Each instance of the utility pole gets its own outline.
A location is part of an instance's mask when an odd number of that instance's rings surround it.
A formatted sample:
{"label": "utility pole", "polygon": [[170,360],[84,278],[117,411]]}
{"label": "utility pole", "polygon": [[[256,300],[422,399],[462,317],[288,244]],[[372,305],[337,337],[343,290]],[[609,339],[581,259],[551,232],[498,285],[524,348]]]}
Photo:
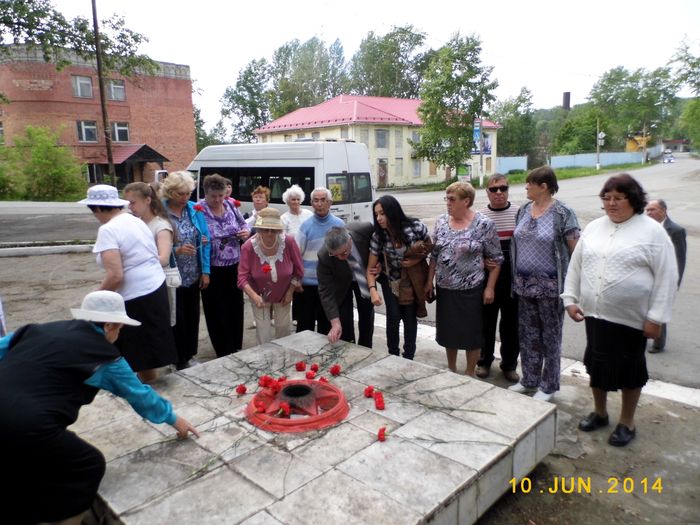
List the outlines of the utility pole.
{"label": "utility pole", "polygon": [[643,123],[642,138],[643,143],[642,146],[642,154],[643,152],[642,159],[642,164],[643,166],[646,162],[647,146],[646,133],[646,122]]}
{"label": "utility pole", "polygon": [[97,14],[96,5],[96,0],[92,0],[92,8],[96,58],[101,108],[108,164],[108,171],[111,184],[116,187],[116,174],[113,159],[111,133],[109,127],[109,122],[107,109],[105,88],[102,64],[102,55]]}
{"label": "utility pole", "polygon": [[483,188],[483,181],[484,177],[483,168],[483,152],[484,146],[483,123],[483,117],[484,116],[480,115],[479,128],[479,146],[480,158],[479,167],[479,186]]}
{"label": "utility pole", "polygon": [[606,135],[605,133],[600,131],[599,118],[597,118],[596,146],[596,170],[599,171],[601,166],[600,165],[600,146],[604,145],[604,139]]}

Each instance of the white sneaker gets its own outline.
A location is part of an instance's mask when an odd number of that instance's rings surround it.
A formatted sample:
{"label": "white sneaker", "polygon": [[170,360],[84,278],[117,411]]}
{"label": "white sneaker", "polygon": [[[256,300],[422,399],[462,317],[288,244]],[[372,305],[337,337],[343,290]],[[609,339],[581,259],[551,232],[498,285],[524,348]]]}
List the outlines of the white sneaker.
{"label": "white sneaker", "polygon": [[534,394],[533,399],[535,399],[545,401],[550,401],[554,394],[555,393],[546,393],[541,390],[539,390]]}
{"label": "white sneaker", "polygon": [[522,384],[522,383],[519,382],[515,384],[508,387],[508,390],[518,393],[529,393],[534,392],[538,389],[534,387],[527,387]]}

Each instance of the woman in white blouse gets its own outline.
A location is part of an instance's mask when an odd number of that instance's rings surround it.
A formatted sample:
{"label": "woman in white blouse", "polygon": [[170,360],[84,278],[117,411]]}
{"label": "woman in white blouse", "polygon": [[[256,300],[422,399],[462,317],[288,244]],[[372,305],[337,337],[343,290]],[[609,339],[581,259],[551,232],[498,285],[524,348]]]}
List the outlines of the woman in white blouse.
{"label": "woman in white blouse", "polygon": [[571,259],[562,296],[568,315],[576,322],[585,321],[587,341],[584,360],[590,378],[595,410],[579,422],[579,429],[588,432],[608,425],[607,392],[622,389],[622,406],[618,424],[607,441],[614,446],[626,446],[636,435],[634,416],[642,388],[648,379],[645,356],[646,339],[658,337],[662,324],[669,322],[676,290],[677,270],[673,246],[663,227],[645,215],[646,195],[640,184],[627,173],[609,178],[600,193],[606,215],[591,222],[584,231]]}
{"label": "woman in white blouse", "polygon": [[290,210],[281,215],[281,220],[285,227],[285,234],[295,237],[302,223],[314,214],[309,210],[300,207],[305,198],[305,194],[301,187],[295,184],[289,187],[282,195],[282,199]]}

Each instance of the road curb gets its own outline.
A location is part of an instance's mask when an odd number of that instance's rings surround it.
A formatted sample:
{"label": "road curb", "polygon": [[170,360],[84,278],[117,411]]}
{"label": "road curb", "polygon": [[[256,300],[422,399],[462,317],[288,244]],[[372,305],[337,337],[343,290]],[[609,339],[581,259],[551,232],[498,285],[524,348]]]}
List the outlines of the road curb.
{"label": "road curb", "polygon": [[0,248],[0,258],[5,257],[17,257],[43,255],[45,255],[79,253],[92,252],[93,244],[83,244],[81,245],[62,245],[40,246],[27,246],[4,248]]}

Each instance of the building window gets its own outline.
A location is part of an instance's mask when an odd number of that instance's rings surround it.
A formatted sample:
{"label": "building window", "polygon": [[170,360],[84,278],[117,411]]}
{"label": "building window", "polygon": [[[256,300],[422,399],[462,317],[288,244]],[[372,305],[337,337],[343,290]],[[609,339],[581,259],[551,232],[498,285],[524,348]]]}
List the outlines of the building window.
{"label": "building window", "polygon": [[389,134],[388,130],[382,129],[375,129],[375,144],[376,148],[380,149],[384,149],[388,148]]}
{"label": "building window", "polygon": [[77,121],[77,125],[78,139],[81,142],[98,142],[97,137],[97,125],[96,121]]}
{"label": "building window", "polygon": [[369,146],[369,130],[365,128],[360,130],[360,142],[365,144],[365,145]]}
{"label": "building window", "polygon": [[319,140],[320,138],[320,132],[312,132],[312,134],[311,135],[313,140]]}
{"label": "building window", "polygon": [[349,137],[349,131],[348,127],[344,127],[346,126],[340,128],[340,135],[341,139],[348,139]]}
{"label": "building window", "polygon": [[298,133],[297,135],[297,139],[304,139],[305,137],[305,133]]}
{"label": "building window", "polygon": [[73,95],[76,97],[87,98],[93,98],[92,82],[92,78],[90,77],[73,75],[72,78]]}
{"label": "building window", "polygon": [[125,84],[124,80],[120,80],[110,79],[107,84],[108,96],[108,100],[121,101],[125,101]]}
{"label": "building window", "polygon": [[292,135],[290,134],[285,134],[284,137],[284,142],[291,142],[292,140]]}
{"label": "building window", "polygon": [[434,162],[430,162],[429,165],[429,176],[433,177],[436,176],[437,176],[437,166]]}
{"label": "building window", "polygon": [[398,127],[395,131],[395,155],[400,157],[403,153],[402,148],[403,150],[403,129]]}
{"label": "building window", "polygon": [[418,179],[421,175],[421,161],[414,158],[413,163],[413,177]]}
{"label": "building window", "polygon": [[403,158],[401,157],[396,157],[395,160],[395,167],[394,172],[396,177],[398,178],[402,178],[403,176]]}
{"label": "building window", "polygon": [[116,142],[129,142],[129,127],[128,123],[124,122],[113,122],[111,128],[112,136],[112,140]]}

